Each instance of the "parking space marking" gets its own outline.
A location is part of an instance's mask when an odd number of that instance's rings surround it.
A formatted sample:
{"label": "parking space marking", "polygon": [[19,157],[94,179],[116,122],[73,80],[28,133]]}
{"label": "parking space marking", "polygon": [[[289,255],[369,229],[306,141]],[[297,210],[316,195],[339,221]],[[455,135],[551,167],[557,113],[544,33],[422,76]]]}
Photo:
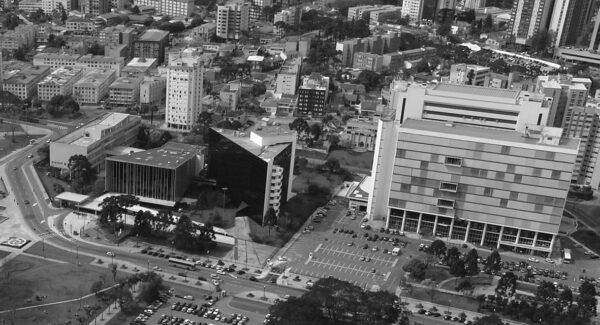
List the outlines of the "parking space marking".
{"label": "parking space marking", "polygon": [[322,243],[318,243],[320,244],[316,247],[315,252],[318,252],[321,247],[322,247]]}
{"label": "parking space marking", "polygon": [[390,275],[391,275],[391,272],[387,272],[384,277],[384,281],[387,281],[388,280]]}

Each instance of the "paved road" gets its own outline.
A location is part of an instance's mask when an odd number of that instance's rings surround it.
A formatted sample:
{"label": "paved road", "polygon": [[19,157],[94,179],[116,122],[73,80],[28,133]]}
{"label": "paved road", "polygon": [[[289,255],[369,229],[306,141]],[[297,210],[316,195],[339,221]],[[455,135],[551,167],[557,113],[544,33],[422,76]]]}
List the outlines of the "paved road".
{"label": "paved road", "polygon": [[230,306],[238,309],[250,311],[254,311],[265,315],[268,313],[270,305],[266,304],[256,301],[238,298],[239,297],[233,297],[229,303]]}

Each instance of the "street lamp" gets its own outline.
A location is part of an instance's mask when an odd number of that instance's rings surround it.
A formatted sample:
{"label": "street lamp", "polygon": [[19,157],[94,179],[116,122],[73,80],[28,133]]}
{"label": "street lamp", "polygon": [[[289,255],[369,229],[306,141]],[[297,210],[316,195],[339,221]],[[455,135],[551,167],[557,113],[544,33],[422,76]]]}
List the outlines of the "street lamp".
{"label": "street lamp", "polygon": [[266,300],[266,285],[263,285],[263,299]]}
{"label": "street lamp", "polygon": [[222,188],[223,192],[223,214],[225,210],[226,197],[226,193],[228,189],[227,187],[224,187]]}

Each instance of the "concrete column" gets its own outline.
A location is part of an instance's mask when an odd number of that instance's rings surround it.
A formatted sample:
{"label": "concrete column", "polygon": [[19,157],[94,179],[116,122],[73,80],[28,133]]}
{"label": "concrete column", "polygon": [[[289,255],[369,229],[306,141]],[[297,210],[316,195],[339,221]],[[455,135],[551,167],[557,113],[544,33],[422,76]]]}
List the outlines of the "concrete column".
{"label": "concrete column", "polygon": [[406,218],[407,211],[405,210],[404,209],[403,216],[403,217],[400,231],[403,232],[404,230]]}
{"label": "concrete column", "polygon": [[518,232],[514,243],[515,243],[516,246],[519,242],[520,237],[521,229],[518,229]]}
{"label": "concrete column", "polygon": [[421,226],[422,217],[422,213],[419,213],[419,218],[417,228],[417,234],[419,234]]}
{"label": "concrete column", "polygon": [[499,235],[497,245],[497,249],[501,248],[500,247],[500,242],[502,238],[504,229],[504,226],[501,226]]}
{"label": "concrete column", "polygon": [[436,234],[438,220],[438,216],[436,215],[435,217],[433,229],[433,235],[435,238]]}
{"label": "concrete column", "polygon": [[391,215],[391,210],[392,209],[388,208],[387,216],[385,225],[385,229],[388,229],[389,227],[389,223]]}
{"label": "concrete column", "polygon": [[548,256],[546,257],[550,257],[551,253],[553,249],[553,246],[555,241],[556,235],[553,235],[552,238],[550,245],[550,252],[548,252]]}
{"label": "concrete column", "polygon": [[455,218],[452,218],[451,221],[451,223],[449,227],[448,236],[449,240],[451,237],[451,236],[453,229]]}
{"label": "concrete column", "polygon": [[487,230],[487,224],[488,226],[487,222],[485,225],[484,223],[484,228],[482,232],[482,238],[481,236],[480,246],[483,246],[484,244],[485,235]]}
{"label": "concrete column", "polygon": [[465,235],[463,241],[463,242],[467,242],[467,240],[469,233],[470,229],[470,225],[471,221],[469,221],[466,228]]}
{"label": "concrete column", "polygon": [[532,247],[535,247],[535,244],[538,236],[538,232],[535,232],[534,238],[532,243]]}

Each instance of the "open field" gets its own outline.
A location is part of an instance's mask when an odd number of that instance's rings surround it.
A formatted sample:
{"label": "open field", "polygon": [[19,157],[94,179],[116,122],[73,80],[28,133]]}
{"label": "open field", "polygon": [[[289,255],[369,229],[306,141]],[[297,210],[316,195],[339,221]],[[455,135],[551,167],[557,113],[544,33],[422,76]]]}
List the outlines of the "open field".
{"label": "open field", "polygon": [[46,258],[63,260],[63,261],[71,263],[76,263],[77,258],[81,264],[88,264],[92,262],[94,258],[88,256],[82,255],[77,254],[77,250],[76,247],[72,247],[72,252],[67,252],[63,250],[50,245],[46,244],[42,242],[36,242],[24,251],[25,252],[42,257],[46,257]]}
{"label": "open field", "polygon": [[305,168],[299,173],[301,174],[295,176],[292,186],[292,191],[296,193],[306,193],[310,184],[314,184],[324,188],[328,188],[331,191],[342,183],[342,180],[339,175],[328,173],[321,173],[314,169]]}
{"label": "open field", "polygon": [[351,149],[339,150],[336,149],[330,152],[327,159],[333,158],[337,158],[340,163],[341,167],[349,167],[363,169],[367,172],[371,170],[373,162],[374,156],[374,151],[361,152],[357,152]]}
{"label": "open field", "polygon": [[11,136],[5,137],[0,135],[0,157],[3,157],[16,150],[24,147],[29,144],[29,139],[35,139],[39,137],[35,136],[16,135],[14,143]]}
{"label": "open field", "polygon": [[104,270],[85,264],[78,267],[72,264],[55,263],[25,256],[20,256],[5,264],[0,270],[0,297],[0,310],[2,311],[29,306],[40,305],[74,299],[65,303],[0,314],[0,319],[11,320],[16,324],[24,325],[29,324],[64,323],[69,319],[72,323],[76,323],[76,314],[85,315],[84,311],[78,308],[85,305],[103,305],[95,296],[79,301],[79,297],[89,294],[91,284],[104,277],[108,285],[113,283],[112,276],[108,270]]}

